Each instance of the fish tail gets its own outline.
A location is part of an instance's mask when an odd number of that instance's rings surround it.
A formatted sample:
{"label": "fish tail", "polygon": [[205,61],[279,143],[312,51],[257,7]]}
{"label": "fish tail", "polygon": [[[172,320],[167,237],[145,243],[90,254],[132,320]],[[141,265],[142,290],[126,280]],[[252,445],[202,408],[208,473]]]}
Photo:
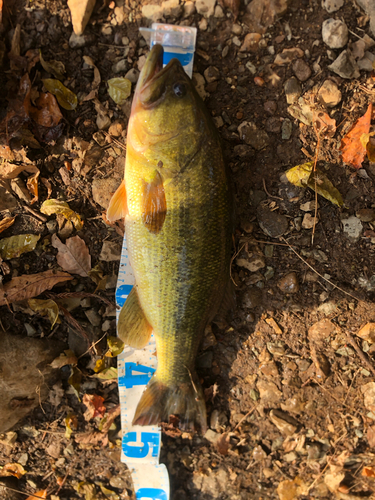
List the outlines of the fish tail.
{"label": "fish tail", "polygon": [[191,381],[183,382],[179,384],[167,385],[159,380],[156,372],[143,393],[137,407],[133,421],[133,425],[157,425],[163,422],[169,423],[169,418],[171,415],[179,417],[179,426],[181,430],[191,432],[197,431],[204,434],[207,429],[206,407],[202,389],[196,375],[191,375]]}

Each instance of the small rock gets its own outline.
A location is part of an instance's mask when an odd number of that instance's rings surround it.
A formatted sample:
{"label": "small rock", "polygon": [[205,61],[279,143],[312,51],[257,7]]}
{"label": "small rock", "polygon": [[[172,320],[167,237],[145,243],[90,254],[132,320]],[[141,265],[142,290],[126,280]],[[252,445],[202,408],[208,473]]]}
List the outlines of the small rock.
{"label": "small rock", "polygon": [[87,309],[89,310],[85,310],[85,314],[90,323],[94,326],[100,326],[102,319],[101,321],[101,317],[95,309]]}
{"label": "small rock", "polygon": [[298,58],[300,58],[304,56],[304,52],[299,48],[291,48],[289,49],[284,49],[281,54],[277,54],[275,59],[274,62],[275,64],[281,66],[289,64],[294,60]]}
{"label": "small rock", "polygon": [[120,260],[121,256],[121,246],[114,242],[106,240],[103,244],[99,259],[107,262]]}
{"label": "small rock", "polygon": [[254,447],[252,455],[254,460],[259,461],[263,460],[268,456],[262,447],[262,446],[259,445]]}
{"label": "small rock", "polygon": [[117,120],[111,124],[108,130],[108,132],[111,136],[116,137],[120,137],[124,129],[124,125],[121,121]]}
{"label": "small rock", "polygon": [[56,220],[49,220],[51,221],[47,221],[46,226],[48,231],[52,234],[56,233],[58,224]]}
{"label": "small rock", "polygon": [[219,79],[220,74],[219,70],[215,67],[213,66],[209,66],[204,72],[204,76],[207,82],[207,83],[211,83]]}
{"label": "small rock", "polygon": [[162,2],[162,6],[163,14],[166,17],[172,17],[176,18],[180,16],[182,12],[182,7],[180,4],[179,0],[167,0]]}
{"label": "small rock", "polygon": [[129,65],[128,61],[125,59],[121,59],[121,60],[115,63],[112,67],[112,72],[116,74],[117,73],[125,73],[128,71]]}
{"label": "small rock", "polygon": [[238,131],[240,135],[240,139],[257,150],[261,150],[268,146],[270,141],[269,142],[269,137],[267,133],[263,130],[258,128],[254,122],[248,122],[244,121],[246,122],[242,122],[238,128]]}
{"label": "small rock", "polygon": [[96,39],[94,35],[78,35],[73,32],[69,39],[69,46],[73,49],[81,48],[91,44],[95,42]]}
{"label": "small rock", "polygon": [[375,343],[375,323],[368,323],[359,330],[356,335],[362,339],[367,341],[370,345],[371,344]]}
{"label": "small rock", "polygon": [[[300,209],[305,212],[315,211],[315,200],[312,200],[300,205]],[[318,207],[319,209],[319,205],[318,203]]]}
{"label": "small rock", "polygon": [[149,5],[143,5],[142,8],[142,17],[143,17],[148,20],[154,22],[156,22],[163,19],[163,10],[161,6],[162,5],[147,4]]}
{"label": "small rock", "polygon": [[[297,430],[298,424],[294,419],[283,412],[278,410],[271,410],[270,414],[269,414],[271,422],[274,424],[281,433],[288,436],[292,436]],[[285,420],[286,418],[290,421]]]}
{"label": "small rock", "polygon": [[367,51],[366,51],[364,56],[361,60],[357,61],[357,65],[359,70],[370,71],[374,70],[373,69],[373,64],[375,59],[375,55]]}
{"label": "small rock", "polygon": [[266,101],[263,106],[265,110],[268,114],[273,115],[276,113],[277,109],[277,102],[275,101],[269,100],[271,101]]}
{"label": "small rock", "polygon": [[355,59],[361,59],[364,57],[365,53],[366,44],[364,40],[360,39],[355,42],[356,43],[351,43],[350,48],[351,51],[354,58]]}
{"label": "small rock", "polygon": [[344,4],[344,0],[322,0],[322,6],[328,13],[332,13],[338,11]]}
{"label": "small rock", "polygon": [[286,98],[288,104],[293,104],[298,101],[299,98],[302,92],[302,89],[300,84],[296,78],[295,77],[291,77],[285,82],[284,87]]}
{"label": "small rock", "polygon": [[313,228],[315,224],[316,227],[318,221],[319,220],[312,215],[308,213],[306,213],[303,218],[302,223],[302,228],[308,230]]}
{"label": "small rock", "polygon": [[345,23],[340,20],[331,18],[324,21],[322,27],[322,37],[325,44],[332,49],[342,48],[347,44],[348,40],[348,29]]}
{"label": "small rock", "polygon": [[296,453],[292,451],[284,455],[283,458],[286,462],[292,462],[298,458],[297,454]]}
{"label": "small rock", "polygon": [[244,252],[243,254],[239,256],[236,260],[236,264],[241,267],[243,267],[247,269],[251,272],[255,272],[259,270],[260,269],[265,267],[265,259],[263,255],[256,253],[247,253],[247,258]]}
{"label": "small rock", "polygon": [[72,0],[68,0],[68,6],[70,10],[71,14],[73,28],[75,35],[81,36],[90,18],[92,12],[95,6],[96,0],[82,0],[78,1]]}
{"label": "small rock", "polygon": [[101,32],[104,36],[108,36],[112,34],[112,27],[110,26],[103,26],[101,30]]}
{"label": "small rock", "polygon": [[184,17],[188,17],[194,14],[195,12],[196,11],[194,2],[190,1],[186,1],[184,5]]}
{"label": "small rock", "polygon": [[213,444],[216,444],[219,438],[220,438],[220,434],[219,434],[211,429],[208,429],[203,437]]}
{"label": "small rock", "polygon": [[92,183],[92,194],[94,201],[104,208],[107,209],[112,196],[120,184],[121,179],[117,178],[110,177],[103,179],[95,178]]}
{"label": "small rock", "polygon": [[274,116],[267,119],[265,126],[267,132],[275,133],[279,133],[281,129],[281,125],[280,118]]}
{"label": "small rock", "polygon": [[314,324],[309,328],[308,333],[309,340],[313,341],[317,343],[322,343],[332,335],[335,333],[338,333],[338,329],[335,324],[331,321],[326,318],[319,321]]}
{"label": "small rock", "polygon": [[221,116],[217,116],[219,117],[214,117],[213,120],[215,124],[215,125],[217,128],[221,128],[224,124],[224,122]]}
{"label": "small rock", "polygon": [[193,73],[193,83],[198,93],[204,101],[205,97],[209,94],[205,91],[205,80],[203,76],[201,74],[197,73]]}
{"label": "small rock", "polygon": [[274,382],[270,381],[259,380],[256,385],[259,392],[260,398],[262,401],[262,403],[275,403],[279,401],[282,397],[282,392],[279,390]]}
{"label": "small rock", "polygon": [[210,419],[210,427],[214,430],[218,430],[222,428],[228,421],[228,419],[224,412],[220,412],[216,409],[215,408],[212,412]]}
{"label": "small rock", "polygon": [[206,31],[208,26],[207,20],[204,16],[199,22],[198,25],[198,29],[201,31]]}
{"label": "small rock", "polygon": [[224,17],[224,13],[222,7],[220,5],[216,5],[214,12],[214,17],[219,19]]}
{"label": "small rock", "polygon": [[237,25],[236,23],[232,25],[232,32],[233,34],[238,36],[242,34],[242,28],[238,23]]}
{"label": "small rock", "polygon": [[337,84],[331,80],[325,80],[318,92],[319,97],[323,104],[330,108],[335,106],[341,102],[342,96],[341,92],[339,89]]}
{"label": "small rock", "polygon": [[132,68],[125,74],[125,78],[129,80],[130,82],[134,84],[137,83],[139,76],[139,72],[136,68]]}
{"label": "small rock", "polygon": [[366,209],[360,209],[360,210],[356,212],[356,215],[359,220],[363,222],[371,222],[375,220],[375,210],[373,209],[368,209],[364,208]]}
{"label": "small rock", "polygon": [[288,0],[271,1],[263,0],[252,0],[247,6],[245,15],[243,18],[244,23],[249,27],[250,31],[262,34],[266,32],[268,27],[275,23],[278,17],[282,16],[287,10],[289,4]]}
{"label": "small rock", "polygon": [[123,490],[129,486],[129,479],[128,475],[116,475],[118,474],[114,475],[110,478],[109,482],[111,486],[118,489]]}
{"label": "small rock", "polygon": [[256,287],[249,287],[243,297],[242,301],[243,307],[252,309],[261,305],[262,301],[262,293],[260,289]]}
{"label": "small rock", "polygon": [[370,20],[370,29],[373,35],[375,36],[375,5],[373,1],[374,0],[356,0],[356,2],[365,12]]}
{"label": "small rock", "polygon": [[261,40],[262,36],[258,33],[250,33],[245,36],[245,37],[244,41],[240,49],[240,52],[252,52],[254,53],[258,51],[259,47],[259,41]]}
{"label": "small rock", "polygon": [[278,283],[278,286],[283,293],[297,293],[299,290],[299,284],[297,276],[298,275],[294,272],[290,272],[281,278]]}
{"label": "small rock", "polygon": [[271,210],[266,206],[262,204],[260,204],[257,209],[257,218],[259,225],[266,235],[275,238],[283,235],[288,230],[289,226],[288,219],[283,215]]}
{"label": "small rock", "polygon": [[298,79],[299,81],[304,82],[308,80],[310,78],[311,74],[311,69],[303,59],[298,59],[292,64],[293,71],[295,75]]}
{"label": "small rock", "polygon": [[343,225],[343,231],[346,236],[350,239],[355,241],[358,240],[362,232],[363,228],[363,226],[361,222],[357,217],[353,216],[350,217],[341,221]]}
{"label": "small rock", "polygon": [[256,75],[255,74],[257,70],[253,63],[250,61],[248,61],[245,66],[249,70],[252,75]]}
{"label": "small rock", "polygon": [[71,180],[70,175],[68,170],[66,167],[62,167],[59,169],[59,173],[64,184],[68,186],[69,184],[70,186]]}
{"label": "small rock", "polygon": [[281,129],[282,133],[282,139],[285,140],[289,140],[291,136],[292,132],[292,121],[287,118],[283,121]]}
{"label": "small rock", "polygon": [[197,0],[196,3],[196,8],[197,12],[207,18],[208,18],[213,15],[214,15],[214,11],[216,2],[216,0]]}

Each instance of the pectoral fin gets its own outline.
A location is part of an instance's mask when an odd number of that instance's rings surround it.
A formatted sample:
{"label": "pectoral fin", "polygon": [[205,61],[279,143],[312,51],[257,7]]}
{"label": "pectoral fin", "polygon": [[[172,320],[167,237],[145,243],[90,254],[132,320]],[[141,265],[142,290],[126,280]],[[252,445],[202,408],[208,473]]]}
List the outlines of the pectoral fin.
{"label": "pectoral fin", "polygon": [[150,232],[155,234],[159,233],[163,226],[167,211],[165,192],[161,176],[159,172],[155,171],[153,179],[149,182],[144,181],[143,200],[142,220],[144,225]]}
{"label": "pectoral fin", "polygon": [[140,349],[144,347],[149,342],[152,332],[152,328],[145,316],[140,304],[136,289],[137,288],[133,287],[120,312],[118,323],[118,335],[123,342],[133,348]]}
{"label": "pectoral fin", "polygon": [[124,218],[127,213],[127,207],[126,194],[125,181],[123,180],[119,187],[113,195],[110,201],[107,211],[107,218],[111,223],[119,219]]}

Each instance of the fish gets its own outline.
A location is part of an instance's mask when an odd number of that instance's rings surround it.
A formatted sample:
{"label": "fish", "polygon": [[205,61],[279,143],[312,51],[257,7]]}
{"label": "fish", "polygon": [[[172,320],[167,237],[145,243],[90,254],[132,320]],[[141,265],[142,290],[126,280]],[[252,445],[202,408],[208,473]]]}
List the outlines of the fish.
{"label": "fish", "polygon": [[111,199],[106,218],[112,221],[125,217],[125,231],[130,262],[135,278],[135,284],[120,312],[118,324],[118,335],[126,344],[139,349],[148,344],[152,331],[155,337],[158,364],[156,370],[145,389],[135,411],[133,425],[157,425],[168,421],[171,415],[178,417],[180,430],[203,433],[208,429],[204,394],[195,367],[195,360],[206,326],[233,296],[233,290],[230,285],[230,265],[233,229],[233,195],[228,168],[224,161],[220,139],[211,116],[178,59],[173,59],[163,68],[163,47],[155,44],[150,51],[139,77],[135,91],[128,126],[124,180]]}

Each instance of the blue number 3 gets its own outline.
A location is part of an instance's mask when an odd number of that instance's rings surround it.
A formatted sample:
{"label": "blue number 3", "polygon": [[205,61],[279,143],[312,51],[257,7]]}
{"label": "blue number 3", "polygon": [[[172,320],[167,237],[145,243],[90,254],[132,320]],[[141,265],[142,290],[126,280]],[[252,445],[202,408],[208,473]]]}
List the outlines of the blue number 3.
{"label": "blue number 3", "polygon": [[165,491],[161,489],[153,488],[142,488],[137,490],[136,495],[136,500],[167,500],[167,495]]}
{"label": "blue number 3", "polygon": [[149,452],[151,444],[152,450],[152,457],[157,457],[158,455],[160,443],[160,436],[158,433],[146,432],[141,432],[141,437],[142,445],[138,446],[130,443],[137,443],[137,432],[127,432],[123,437],[122,444],[123,454],[129,458],[143,458],[147,456]]}

